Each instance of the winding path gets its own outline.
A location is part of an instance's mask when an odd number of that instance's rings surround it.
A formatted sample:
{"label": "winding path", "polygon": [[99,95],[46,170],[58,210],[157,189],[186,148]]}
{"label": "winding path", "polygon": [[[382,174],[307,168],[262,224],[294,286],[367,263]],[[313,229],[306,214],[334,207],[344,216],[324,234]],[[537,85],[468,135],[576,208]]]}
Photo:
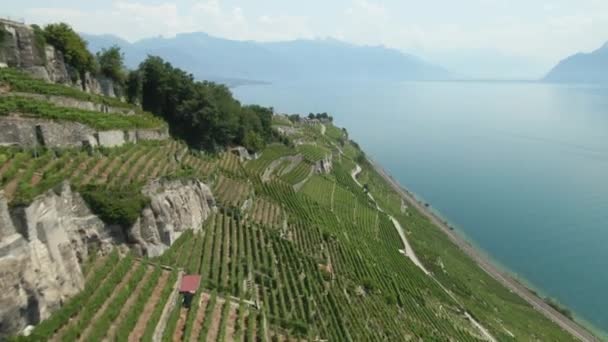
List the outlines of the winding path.
{"label": "winding path", "polygon": [[367,159],[374,168],[391,186],[400,195],[446,234],[451,241],[455,244],[466,254],[476,262],[478,266],[493,278],[511,291],[519,296],[527,302],[539,312],[579,340],[593,342],[600,340],[579,324],[565,316],[550,306],[542,299],[532,292],[526,287],[508,275],[504,273],[492,264],[466,241],[455,233],[448,225],[420,202],[409,192],[401,187],[384,169],[380,167],[371,160]]}
{"label": "winding path", "polygon": [[[463,309],[465,317],[469,320],[474,327],[476,327],[487,340],[492,342],[496,342],[496,340],[487,329],[476,320],[465,310],[464,311],[465,306],[447,289],[429,272],[419,260],[410,244],[400,223],[392,216],[388,215],[392,222],[395,228],[398,232],[404,246],[404,250],[399,251],[408,258],[428,276],[441,287],[446,294],[451,298]],[[356,177],[362,171],[360,166],[357,164],[355,168],[351,173],[353,180],[361,187],[363,187]],[[379,211],[384,212],[379,206],[371,194],[368,191],[368,195],[376,205]]]}

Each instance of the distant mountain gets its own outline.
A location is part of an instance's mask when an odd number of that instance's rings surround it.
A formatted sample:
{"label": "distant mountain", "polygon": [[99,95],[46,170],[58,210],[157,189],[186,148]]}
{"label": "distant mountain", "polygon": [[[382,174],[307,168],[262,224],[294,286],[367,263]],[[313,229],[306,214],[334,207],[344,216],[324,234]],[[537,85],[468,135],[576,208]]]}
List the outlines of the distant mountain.
{"label": "distant mountain", "polygon": [[600,48],[590,53],[579,53],[569,57],[562,61],[548,73],[544,80],[550,82],[573,82],[596,83],[608,83],[608,42]]}
{"label": "distant mountain", "polygon": [[187,33],[171,38],[160,37],[143,39],[132,44],[114,36],[83,35],[93,51],[116,44],[122,48],[125,53],[126,64],[130,67],[135,67],[148,55],[157,55],[169,61],[174,65],[190,72],[200,79],[223,80],[254,80],[264,82],[303,80],[375,80],[379,81],[434,80],[450,78],[450,74],[444,69],[425,62],[417,57],[405,54],[393,49],[375,46],[359,46],[331,39],[315,40],[301,40],[267,43],[248,41],[238,41],[219,38],[203,33]]}

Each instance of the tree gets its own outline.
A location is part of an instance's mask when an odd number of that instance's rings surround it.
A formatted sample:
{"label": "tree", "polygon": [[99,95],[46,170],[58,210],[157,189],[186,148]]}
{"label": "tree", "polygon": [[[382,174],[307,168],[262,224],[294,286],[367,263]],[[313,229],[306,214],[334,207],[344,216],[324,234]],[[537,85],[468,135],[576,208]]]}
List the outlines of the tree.
{"label": "tree", "polygon": [[142,100],[142,79],[141,75],[139,71],[130,71],[126,79],[126,94],[128,102],[135,104],[141,104]]}
{"label": "tree", "polygon": [[105,76],[113,80],[122,86],[125,82],[127,77],[125,72],[124,59],[124,55],[118,46],[115,45],[107,49],[104,48],[96,54],[97,62],[99,66],[99,71]]}
{"label": "tree", "polygon": [[81,79],[84,79],[84,74],[87,72],[94,72],[96,69],[96,65],[94,57],[87,49],[87,44],[68,24],[62,23],[50,24],[44,28],[44,35],[47,43],[53,46],[62,53],[66,62],[80,73]]}
{"label": "tree", "polygon": [[244,139],[243,144],[246,149],[250,151],[256,151],[261,150],[264,146],[264,142],[262,139],[256,132],[252,131],[248,131],[245,135]]}
{"label": "tree", "polygon": [[130,75],[128,89],[129,96],[135,98],[138,90],[137,79],[141,80],[141,102],[144,109],[164,118],[168,122],[172,133],[182,138],[192,146],[198,148],[215,149],[219,146],[226,146],[236,144],[242,144],[251,151],[258,150],[274,137],[271,126],[273,109],[259,106],[242,106],[233,96],[229,88],[225,86],[211,82],[196,82],[193,76],[177,68],[157,57],[148,57],[139,67],[138,76]]}

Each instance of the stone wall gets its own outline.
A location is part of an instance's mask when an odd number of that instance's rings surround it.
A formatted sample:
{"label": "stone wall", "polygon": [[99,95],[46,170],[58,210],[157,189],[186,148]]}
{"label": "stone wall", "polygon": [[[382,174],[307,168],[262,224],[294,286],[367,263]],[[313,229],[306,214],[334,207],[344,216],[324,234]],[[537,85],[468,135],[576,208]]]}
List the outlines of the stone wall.
{"label": "stone wall", "polygon": [[126,143],[135,143],[139,141],[154,140],[164,140],[170,137],[167,127],[155,129],[145,129],[97,131],[83,124],[66,121],[57,121],[45,119],[24,117],[17,115],[0,116],[0,146],[19,146],[31,148],[42,146],[51,148],[56,147],[81,147],[85,145],[92,146],[113,147],[120,146]]}
{"label": "stone wall", "polygon": [[105,113],[114,113],[128,115],[134,115],[136,114],[134,110],[130,108],[113,107],[108,105],[89,101],[85,101],[63,96],[47,95],[31,93],[16,92],[12,92],[8,86],[4,86],[7,88],[0,89],[0,96],[14,96],[30,98],[42,101],[47,101],[57,106]]}
{"label": "stone wall", "polygon": [[4,117],[0,117],[0,146],[10,146],[14,145],[31,148],[39,146],[56,147],[82,147],[84,140],[96,146],[95,131],[87,126],[76,122],[58,122],[50,120],[31,118],[26,118],[14,115]]}

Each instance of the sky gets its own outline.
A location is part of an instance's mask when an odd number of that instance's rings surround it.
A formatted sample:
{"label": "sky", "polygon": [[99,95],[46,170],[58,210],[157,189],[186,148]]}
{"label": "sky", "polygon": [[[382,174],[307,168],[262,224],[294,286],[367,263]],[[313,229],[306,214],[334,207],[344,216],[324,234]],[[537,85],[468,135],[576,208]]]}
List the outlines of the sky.
{"label": "sky", "polygon": [[598,48],[608,40],[608,0],[383,0],[197,0],[184,0],[171,2],[162,0],[61,0],[43,1],[22,0],[5,2],[0,10],[0,17],[24,18],[27,23],[69,22],[79,32],[116,35],[130,41],[158,35],[170,37],[183,32],[202,31],[219,37],[241,40],[272,41],[280,40],[334,38],[357,44],[386,46],[416,55],[426,60],[443,66],[464,76],[494,78],[534,78],[540,76],[565,57],[578,52],[588,52]]}

